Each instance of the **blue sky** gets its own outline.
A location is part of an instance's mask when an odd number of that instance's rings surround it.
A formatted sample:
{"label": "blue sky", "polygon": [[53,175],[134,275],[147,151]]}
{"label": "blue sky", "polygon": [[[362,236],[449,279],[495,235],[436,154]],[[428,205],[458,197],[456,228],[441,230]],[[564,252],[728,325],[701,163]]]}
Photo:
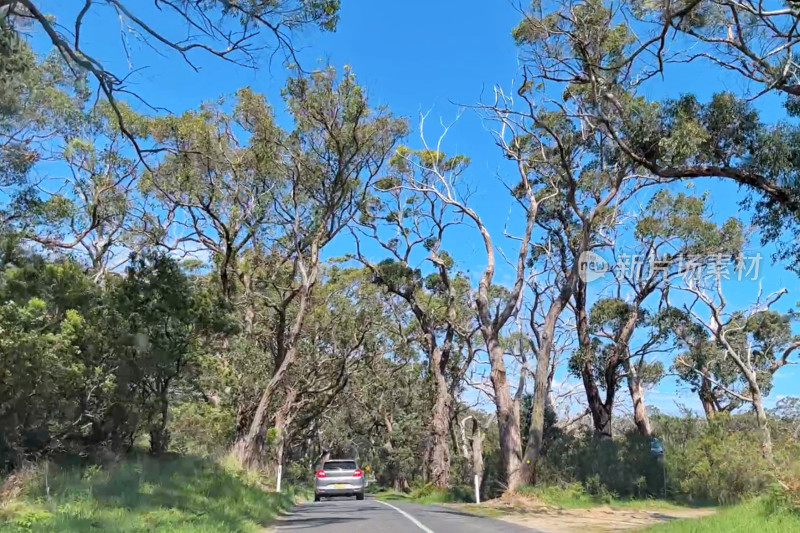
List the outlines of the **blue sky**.
{"label": "blue sky", "polygon": [[[371,0],[343,0],[338,31],[329,35],[307,30],[299,39],[301,61],[306,70],[329,63],[339,68],[349,64],[368,91],[372,103],[389,105],[394,113],[408,117],[414,130],[406,143],[418,147],[417,116],[430,110],[429,135],[438,136],[437,121],[449,122],[458,114],[457,104],[475,104],[497,84],[511,90],[518,66],[517,51],[509,32],[521,18],[513,4],[505,0],[471,0],[383,2]],[[248,70],[199,53],[191,56],[201,70],[196,73],[175,54],[158,55],[125,31],[111,11],[98,10],[87,17],[83,39],[86,47],[120,74],[130,71],[120,44],[125,37],[133,66],[150,66],[132,76],[129,88],[152,103],[177,113],[198,106],[199,102],[218,99],[246,85],[266,94],[283,120],[280,92],[287,74],[279,59],[269,65],[265,55],[262,69]],[[475,206],[495,234],[499,236],[510,213],[506,190],[495,180],[505,171],[500,153],[480,117],[468,110],[452,129],[445,143],[446,152],[467,154],[472,160],[468,178],[476,185]],[[741,81],[717,69],[694,64],[670,71],[666,82],[650,83],[643,93],[652,98],[674,97],[684,92],[694,92],[703,100],[722,88],[741,90]],[[788,306],[797,303],[797,277],[769,260],[770,252],[765,250],[761,270],[765,292],[786,286],[791,292],[784,300]],[[715,216],[720,219],[736,214],[739,192],[727,182],[697,182],[694,192],[711,189]],[[674,378],[668,378],[650,394],[650,401],[665,411],[676,412],[675,399],[694,408],[700,407],[689,390],[676,388]],[[454,252],[462,267],[476,273],[483,267],[483,251],[476,232],[460,233]],[[800,375],[795,366],[781,371],[771,398],[799,392]],[[82,2],[43,1],[44,11],[55,13],[62,20],[71,20]],[[767,120],[778,120],[782,115],[778,98],[763,98],[757,104]],[[733,286],[732,299],[743,305],[756,296],[756,283]],[[159,19],[152,3],[143,1],[139,13],[156,21],[156,28],[174,32],[168,20]],[[346,251],[347,242],[341,241],[332,252]],[[497,281],[508,279],[508,274],[500,271]],[[753,250],[760,249],[757,240],[751,244]]]}

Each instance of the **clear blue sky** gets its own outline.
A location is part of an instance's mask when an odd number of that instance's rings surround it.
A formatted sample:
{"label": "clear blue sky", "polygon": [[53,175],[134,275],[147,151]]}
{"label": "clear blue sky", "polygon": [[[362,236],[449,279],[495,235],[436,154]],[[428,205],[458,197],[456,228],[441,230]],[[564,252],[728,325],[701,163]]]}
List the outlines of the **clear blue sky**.
{"label": "clear blue sky", "polygon": [[[408,117],[415,128],[419,112],[431,110],[429,135],[438,136],[437,123],[440,117],[448,123],[459,111],[453,103],[474,104],[497,83],[510,90],[518,67],[517,52],[509,33],[521,16],[508,0],[407,0],[403,3],[368,0],[343,0],[339,28],[333,35],[307,31],[297,42],[303,46],[300,56],[306,70],[329,63],[338,67],[349,64],[368,91],[372,104],[388,104],[394,113]],[[201,71],[196,74],[173,53],[160,56],[128,34],[127,41],[133,65],[150,67],[132,77],[130,89],[154,104],[178,113],[232,92],[245,85],[267,94],[277,111],[282,109],[280,93],[286,74],[279,59],[270,66],[265,56],[263,68],[251,71],[202,54],[192,56]],[[503,171],[502,157],[478,116],[468,110],[447,137],[445,151],[468,154],[473,161],[469,176],[479,188],[474,203],[496,235],[501,233],[509,212],[506,190],[497,183],[496,174]],[[653,98],[673,97],[685,92],[695,92],[702,100],[721,88],[741,89],[742,82],[717,69],[696,65],[673,70],[664,83],[650,83],[644,93]],[[110,10],[90,14],[85,25],[84,44],[118,72],[129,71],[120,46],[121,26]],[[739,194],[731,184],[698,181],[695,191],[711,189],[715,215],[723,219],[736,213]],[[766,259],[761,265],[765,292],[786,286],[790,291],[784,302],[793,306],[797,300],[798,278]],[[476,233],[468,233],[472,236],[458,241],[456,254],[464,268],[476,271],[482,267],[483,255]],[[800,374],[795,366],[781,371],[771,396],[773,401],[781,395],[799,393]],[[675,412],[676,387],[674,378],[667,378],[650,396],[650,400],[664,410]],[[44,1],[44,11],[56,13],[61,20],[71,20],[82,2]],[[766,98],[757,103],[768,121],[782,118],[779,100]],[[732,299],[744,305],[754,297],[758,288],[751,284],[734,288]],[[142,2],[140,13],[145,17],[159,16],[150,2]],[[684,389],[679,400],[695,408],[699,406],[691,393]],[[416,129],[407,142],[413,146],[419,145]],[[171,32],[168,20],[157,22],[156,26]]]}

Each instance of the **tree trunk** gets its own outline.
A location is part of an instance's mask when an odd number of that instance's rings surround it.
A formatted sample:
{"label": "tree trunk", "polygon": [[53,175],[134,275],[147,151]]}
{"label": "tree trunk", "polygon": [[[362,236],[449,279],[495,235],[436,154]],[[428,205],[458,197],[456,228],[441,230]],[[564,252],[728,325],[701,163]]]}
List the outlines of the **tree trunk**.
{"label": "tree trunk", "polygon": [[260,466],[263,462],[264,442],[269,417],[267,412],[272,395],[285,376],[289,365],[293,362],[296,356],[296,349],[292,346],[287,352],[281,365],[276,371],[262,394],[259,404],[254,413],[248,432],[240,437],[234,444],[232,451],[234,455],[245,468],[252,468]]}
{"label": "tree trunk", "polygon": [[508,385],[503,356],[505,352],[499,342],[497,334],[488,328],[482,328],[485,336],[491,364],[490,376],[493,386],[499,430],[499,441],[503,480],[508,491],[514,491],[523,483],[522,470],[522,444],[520,432],[520,420],[518,403],[512,399]]}
{"label": "tree trunk", "polygon": [[546,316],[543,330],[540,334],[541,343],[538,350],[534,381],[534,389],[531,422],[525,451],[523,469],[523,477],[526,483],[534,483],[536,465],[541,455],[544,443],[544,432],[545,414],[549,400],[551,382],[550,361],[557,321],[572,294],[571,286],[568,282],[564,289],[560,292],[559,296],[551,305]]}
{"label": "tree trunk", "polygon": [[163,455],[166,451],[169,443],[168,420],[169,400],[168,395],[169,385],[166,383],[161,386],[159,395],[160,411],[158,419],[154,425],[150,428],[150,453],[153,455]]}
{"label": "tree trunk", "polygon": [[626,358],[625,363],[628,375],[627,380],[634,411],[634,422],[640,435],[647,437],[651,437],[652,433],[651,426],[646,411],[646,406],[644,396],[644,389],[636,365],[632,364],[630,358]]}
{"label": "tree trunk", "polygon": [[295,397],[292,394],[283,407],[277,413],[275,419],[275,428],[276,432],[275,451],[276,475],[276,492],[280,493],[281,489],[283,469],[283,462],[285,446],[286,432],[286,427],[289,422],[286,411],[291,408],[291,403]]}
{"label": "tree trunk", "polygon": [[702,372],[701,385],[698,394],[704,410],[707,419],[709,419],[716,415],[718,410],[716,402],[712,390],[712,384],[708,376],[709,371],[703,367]]}
{"label": "tree trunk", "polygon": [[765,458],[771,461],[773,456],[771,436],[766,412],[763,405],[763,397],[758,383],[757,382],[755,374],[747,371],[746,375],[751,393],[753,407],[756,413],[761,441],[762,453]]}
{"label": "tree trunk", "polygon": [[483,435],[478,420],[473,418],[473,427],[471,443],[471,462],[474,479],[475,489],[475,495],[476,503],[480,503],[480,489],[483,483],[484,471],[483,448]]}
{"label": "tree trunk", "polygon": [[544,442],[544,430],[545,414],[549,393],[548,379],[550,352],[551,343],[546,349],[539,349],[534,379],[534,391],[530,427],[524,457],[523,476],[526,483],[535,483],[535,469],[541,454]]}
{"label": "tree trunk", "polygon": [[[588,315],[586,308],[586,283],[581,281],[576,284],[575,297],[575,305],[576,325],[579,348],[581,352],[581,362],[580,369],[588,406],[591,414],[596,435],[601,438],[612,437],[611,423],[613,402],[613,389],[616,384],[606,384],[611,385],[611,389],[607,389],[607,395],[611,402],[602,400],[594,372],[594,350],[589,332]],[[605,370],[607,375],[609,371],[608,365]]]}
{"label": "tree trunk", "polygon": [[435,487],[447,487],[450,480],[450,443],[449,439],[451,414],[451,403],[450,392],[442,363],[442,350],[438,348],[433,350],[431,365],[433,371],[435,386],[435,397],[432,416],[432,442],[428,464],[429,480]]}
{"label": "tree trunk", "polygon": [[600,438],[612,438],[612,414],[611,409],[606,406],[600,398],[599,392],[595,386],[591,386],[591,390],[587,391],[587,398],[592,417],[595,435]]}

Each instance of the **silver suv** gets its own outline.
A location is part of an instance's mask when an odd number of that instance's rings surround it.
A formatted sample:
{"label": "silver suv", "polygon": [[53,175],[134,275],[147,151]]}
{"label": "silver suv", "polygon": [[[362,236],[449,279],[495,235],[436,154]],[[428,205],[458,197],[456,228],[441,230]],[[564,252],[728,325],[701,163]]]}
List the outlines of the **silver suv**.
{"label": "silver suv", "polygon": [[357,500],[364,500],[365,481],[364,472],[359,469],[355,460],[346,460],[338,459],[324,461],[315,476],[315,494],[314,499],[317,503],[323,496],[356,496]]}

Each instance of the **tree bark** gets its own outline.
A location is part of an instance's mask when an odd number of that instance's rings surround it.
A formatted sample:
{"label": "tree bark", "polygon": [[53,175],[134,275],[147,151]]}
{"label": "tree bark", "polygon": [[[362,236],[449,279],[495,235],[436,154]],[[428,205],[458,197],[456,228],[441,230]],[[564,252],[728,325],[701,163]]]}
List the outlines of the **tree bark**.
{"label": "tree bark", "polygon": [[594,352],[589,331],[588,316],[586,309],[586,288],[584,282],[578,282],[575,293],[575,303],[576,325],[579,347],[582,352],[580,371],[588,406],[592,417],[595,433],[598,437],[605,438],[613,436],[611,425],[613,401],[613,390],[607,390],[607,400],[603,402],[594,374]]}
{"label": "tree bark", "polygon": [[698,394],[704,410],[707,419],[711,419],[716,415],[718,410],[714,395],[712,391],[712,384],[708,376],[709,371],[706,367],[701,370],[702,375],[700,388]]}
{"label": "tree bark", "polygon": [[473,429],[471,443],[471,460],[473,473],[477,478],[477,485],[478,487],[482,486],[484,471],[483,448],[483,434],[477,419],[473,419]]}
{"label": "tree bark", "polygon": [[291,348],[287,352],[283,362],[276,371],[262,394],[259,404],[254,413],[248,432],[237,440],[234,444],[232,452],[245,468],[254,468],[260,466],[263,461],[264,443],[269,417],[267,412],[273,393],[282,381],[290,364],[294,361],[296,354],[296,348]]}
{"label": "tree bark", "polygon": [[773,457],[771,435],[769,427],[767,415],[763,405],[763,396],[755,374],[752,370],[747,369],[745,376],[748,382],[752,400],[752,404],[756,415],[761,441],[762,454],[767,459],[771,461]]}
{"label": "tree bark", "polygon": [[652,431],[648,416],[646,412],[646,406],[644,396],[644,389],[636,365],[632,364],[630,358],[625,358],[625,364],[628,376],[627,380],[634,411],[634,422],[640,435],[647,437],[651,437]]}
{"label": "tree bark", "polygon": [[167,382],[161,386],[159,397],[160,411],[157,422],[150,428],[150,453],[153,455],[162,455],[166,452],[169,442],[169,434],[167,429],[168,425],[168,418],[169,402],[168,393],[169,387]]}
{"label": "tree bark", "polygon": [[442,348],[435,348],[432,354],[431,366],[433,370],[435,394],[432,417],[432,443],[428,468],[429,472],[429,481],[435,486],[444,488],[448,486],[450,479],[450,444],[449,439],[452,402],[445,372]]}
{"label": "tree bark", "polygon": [[276,491],[281,493],[281,488],[283,469],[283,462],[286,438],[286,428],[291,421],[289,416],[289,412],[296,397],[296,393],[293,389],[289,394],[286,400],[276,414],[275,419],[275,428],[276,432],[275,451],[276,477]]}
{"label": "tree bark", "polygon": [[534,389],[531,422],[524,455],[523,474],[524,482],[535,483],[535,469],[542,452],[544,441],[544,424],[546,411],[550,393],[550,361],[557,321],[572,294],[570,283],[568,282],[557,298],[551,305],[545,318],[544,328],[540,335],[541,342],[537,354],[537,361],[534,379]]}
{"label": "tree bark", "polygon": [[489,351],[491,366],[490,377],[493,387],[499,430],[500,455],[506,489],[513,492],[524,482],[522,468],[522,444],[520,432],[520,419],[518,402],[512,399],[508,385],[504,362],[504,351],[499,342],[497,334],[487,328],[482,328]]}

